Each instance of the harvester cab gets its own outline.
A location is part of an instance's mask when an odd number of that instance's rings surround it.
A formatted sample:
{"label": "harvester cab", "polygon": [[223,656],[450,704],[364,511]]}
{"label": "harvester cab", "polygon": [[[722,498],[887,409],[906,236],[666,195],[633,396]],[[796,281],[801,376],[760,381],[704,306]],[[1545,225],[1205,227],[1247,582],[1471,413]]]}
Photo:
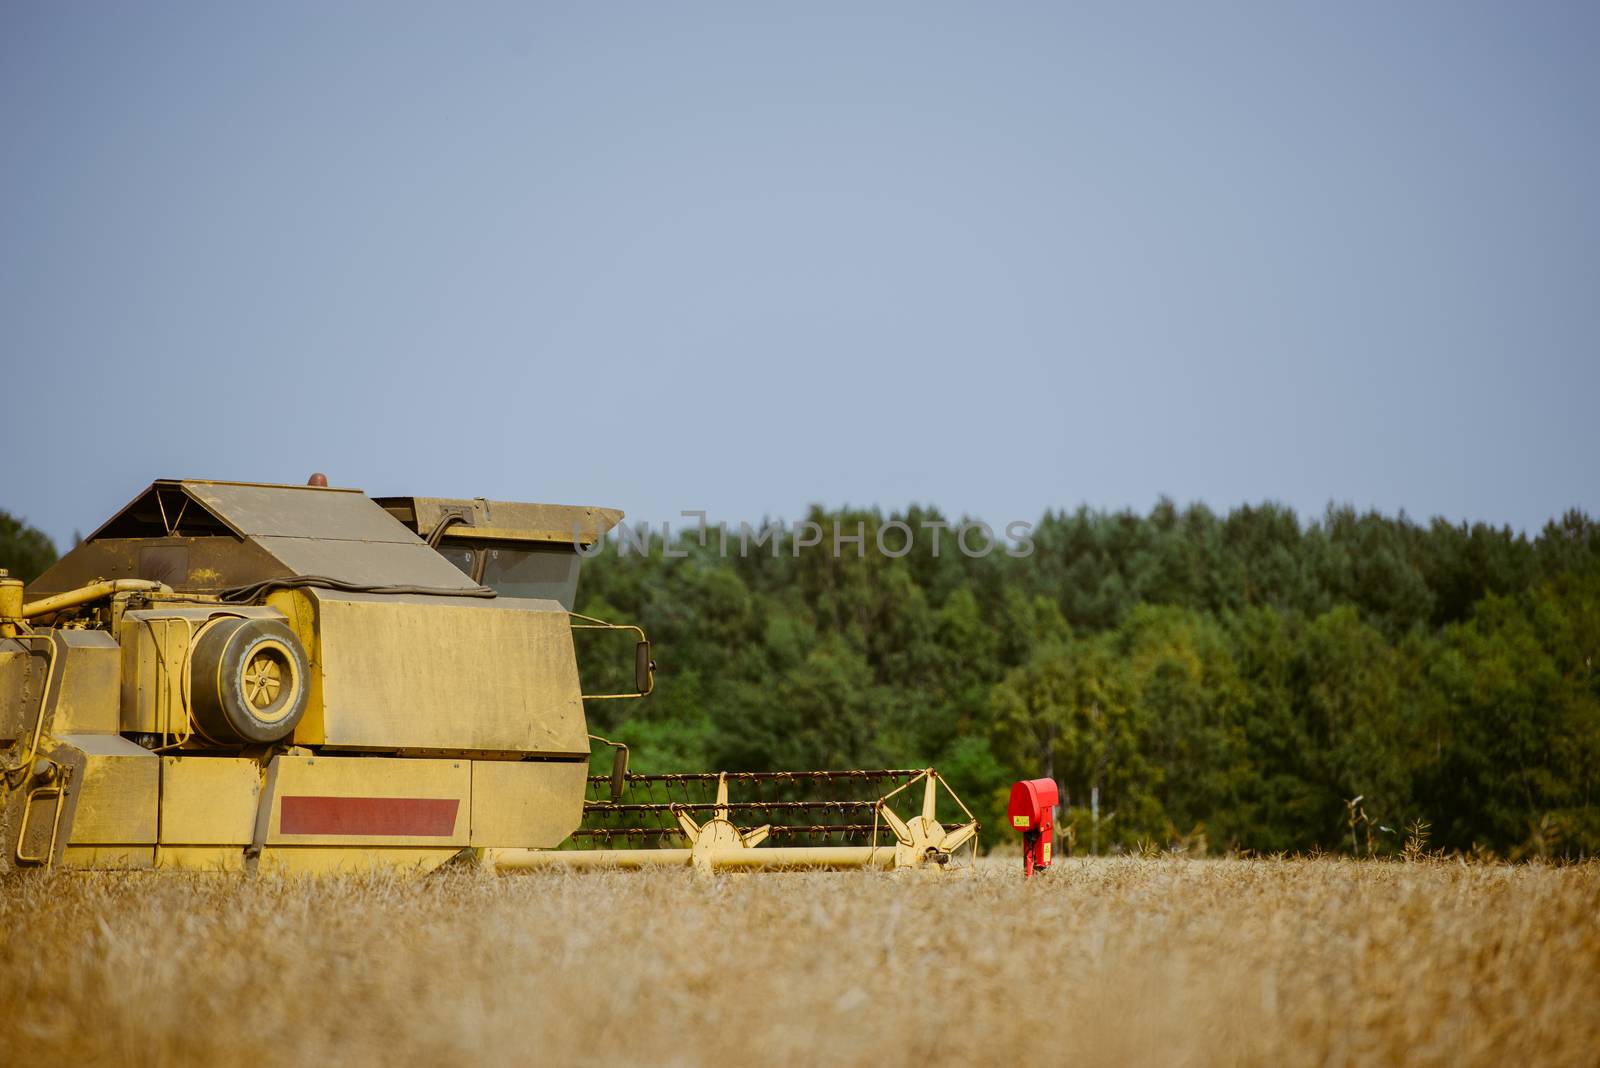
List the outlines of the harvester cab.
{"label": "harvester cab", "polygon": [[[643,696],[653,688],[655,665],[642,629],[574,615],[580,560],[623,516],[611,509],[420,497],[371,498],[352,489],[163,479],[153,484],[30,585],[0,575],[0,868],[41,867],[312,871],[377,866],[429,869],[459,856],[497,867],[690,864],[703,868],[944,866],[961,846],[976,844],[977,824],[934,770],[629,774],[625,747],[588,734],[585,702]],[[635,639],[633,687],[616,693],[582,694],[573,634],[580,630],[624,631]],[[589,776],[590,749],[597,740],[618,748],[611,776]]]}

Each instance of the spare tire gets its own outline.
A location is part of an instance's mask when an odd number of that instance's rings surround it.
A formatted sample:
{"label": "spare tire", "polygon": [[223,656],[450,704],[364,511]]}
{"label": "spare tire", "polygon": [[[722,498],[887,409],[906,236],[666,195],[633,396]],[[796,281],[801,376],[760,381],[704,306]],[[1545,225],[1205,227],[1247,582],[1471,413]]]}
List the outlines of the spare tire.
{"label": "spare tire", "polygon": [[283,621],[263,618],[221,618],[202,628],[190,658],[191,704],[199,729],[210,739],[221,744],[266,744],[289,737],[306,710],[308,697],[308,672],[306,656],[299,640]]}

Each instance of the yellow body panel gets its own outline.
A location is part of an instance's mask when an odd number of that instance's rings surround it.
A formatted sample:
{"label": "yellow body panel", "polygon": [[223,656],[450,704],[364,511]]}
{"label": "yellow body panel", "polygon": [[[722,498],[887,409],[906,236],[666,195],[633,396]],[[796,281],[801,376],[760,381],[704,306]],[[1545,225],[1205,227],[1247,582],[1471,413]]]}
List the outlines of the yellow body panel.
{"label": "yellow body panel", "polygon": [[228,845],[242,857],[241,848],[251,842],[258,809],[263,769],[252,759],[205,756],[167,756],[162,758],[162,778],[160,835],[163,861],[173,845],[193,846]]}
{"label": "yellow body panel", "polygon": [[61,630],[55,637],[61,664],[58,668],[58,692],[52,729],[56,733],[115,733],[119,730],[120,666],[121,651],[114,636],[103,631]]}
{"label": "yellow body panel", "polygon": [[[372,863],[431,866],[468,845],[472,820],[473,763],[466,759],[282,756],[275,758],[263,867],[311,871],[363,866],[350,858],[371,853]],[[155,866],[203,870],[234,870],[243,866],[247,846],[253,841],[264,782],[263,769],[251,759],[209,755],[160,756],[119,737],[79,735],[66,740],[85,752],[85,769],[68,850],[71,867],[148,867],[159,829],[160,847],[154,853]],[[561,804],[560,790],[581,790],[584,765],[539,766],[510,763],[484,776],[489,790],[507,810],[485,814],[502,822],[511,843],[557,841],[577,822],[577,802]],[[534,801],[519,806],[516,793],[525,787]]]}
{"label": "yellow body panel", "polygon": [[474,761],[472,771],[472,810],[470,843],[475,846],[519,846],[545,849],[559,844],[581,824],[583,796],[588,769],[587,762],[534,762]]}
{"label": "yellow body panel", "polygon": [[[471,761],[443,759],[284,756],[276,758],[277,770],[266,844],[270,846],[298,844],[323,846],[353,844],[379,852],[382,846],[466,846],[469,838],[470,813]],[[435,827],[448,833],[373,834],[372,826],[418,819],[425,825],[449,810],[448,827]],[[385,812],[384,801],[401,803],[388,806]]]}
{"label": "yellow body panel", "polygon": [[163,844],[157,851],[155,866],[159,869],[204,872],[242,872],[245,868],[245,852],[241,846],[170,846]]}
{"label": "yellow body panel", "polygon": [[427,872],[434,869],[458,855],[459,849],[362,847],[332,848],[269,848],[264,851],[260,865],[260,871],[282,874],[314,874],[376,870],[386,870]]}
{"label": "yellow body panel", "polygon": [[[451,859],[459,851],[454,849],[331,847],[282,847],[268,849],[263,852],[259,870],[276,874],[313,874],[384,869],[428,871]],[[242,850],[234,847],[163,847],[159,851],[155,866],[162,870],[223,873],[235,873],[245,870],[245,858]]]}
{"label": "yellow body panel", "polygon": [[74,869],[117,870],[148,869],[154,866],[155,846],[79,846],[70,844],[66,847],[61,863],[63,867]]}
{"label": "yellow body panel", "polygon": [[155,754],[116,735],[67,735],[62,740],[86,753],[83,780],[78,786],[79,798],[68,846],[153,844],[157,837],[157,812],[161,760]]}
{"label": "yellow body panel", "polygon": [[31,728],[43,682],[43,669],[35,666],[35,660],[41,665],[45,662],[42,656],[34,656],[24,644],[0,637],[0,743],[8,742],[20,736]]}
{"label": "yellow body panel", "polygon": [[274,593],[268,602],[285,613],[308,653],[311,678],[308,709],[295,734],[295,743],[357,750],[516,753],[586,757],[589,749],[571,629],[566,612],[554,601],[499,598],[491,600],[418,595],[336,593],[315,588]]}
{"label": "yellow body panel", "polygon": [[[304,873],[382,868],[432,869],[468,845],[471,817],[472,761],[445,759],[287,756],[277,758],[270,817],[259,870]],[[66,867],[105,869],[148,868],[220,872],[244,870],[263,789],[262,769],[254,760],[217,756],[157,756],[117,737],[77,736],[71,744],[90,749],[72,836],[62,861]],[[400,802],[398,818],[435,820],[438,833],[376,834],[359,822],[364,818],[396,819],[393,802]],[[284,832],[285,801],[289,803],[292,829],[297,804],[323,819],[344,822],[344,830],[323,833]],[[159,806],[161,844],[154,844]]]}

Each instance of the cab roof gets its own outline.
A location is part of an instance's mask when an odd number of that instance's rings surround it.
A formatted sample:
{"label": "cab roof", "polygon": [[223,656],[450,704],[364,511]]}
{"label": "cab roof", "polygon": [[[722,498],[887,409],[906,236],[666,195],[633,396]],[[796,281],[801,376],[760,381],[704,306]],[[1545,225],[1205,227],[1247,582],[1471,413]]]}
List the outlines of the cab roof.
{"label": "cab roof", "polygon": [[261,550],[291,575],[318,575],[358,585],[473,589],[474,583],[361,491],[353,489],[195,480],[158,480],[87,538],[85,544],[114,539],[171,538],[230,535]]}

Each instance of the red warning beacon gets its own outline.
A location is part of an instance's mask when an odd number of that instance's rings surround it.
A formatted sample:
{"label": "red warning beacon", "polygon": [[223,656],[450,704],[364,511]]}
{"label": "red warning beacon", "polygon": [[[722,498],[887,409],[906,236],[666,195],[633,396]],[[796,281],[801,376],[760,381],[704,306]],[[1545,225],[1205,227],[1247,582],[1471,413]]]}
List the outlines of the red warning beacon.
{"label": "red warning beacon", "polygon": [[1013,829],[1023,833],[1025,878],[1030,878],[1035,868],[1048,868],[1052,861],[1053,815],[1058,799],[1058,787],[1052,778],[1018,781],[1012,787],[1008,809],[1008,816]]}

